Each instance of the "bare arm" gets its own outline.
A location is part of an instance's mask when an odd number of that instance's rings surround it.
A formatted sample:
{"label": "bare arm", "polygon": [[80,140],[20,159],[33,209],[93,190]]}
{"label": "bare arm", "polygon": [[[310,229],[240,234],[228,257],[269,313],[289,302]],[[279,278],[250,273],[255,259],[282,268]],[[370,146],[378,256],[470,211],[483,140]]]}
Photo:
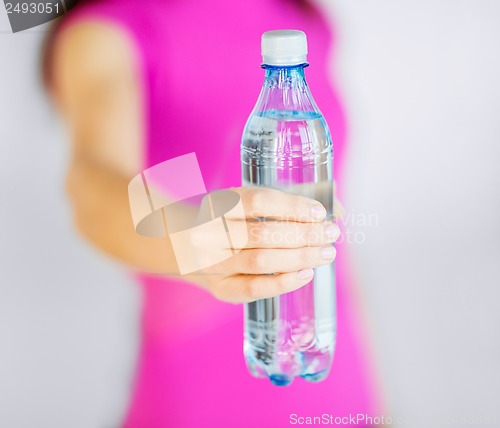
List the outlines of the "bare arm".
{"label": "bare arm", "polygon": [[118,31],[98,23],[83,22],[70,27],[58,38],[54,54],[54,78],[53,95],[69,126],[72,142],[71,158],[67,176],[66,186],[73,206],[74,222],[79,232],[102,251],[138,269],[151,272],[175,272],[175,262],[169,241],[161,238],[147,238],[136,234],[131,220],[128,200],[127,187],[131,178],[141,171],[143,129],[140,94],[134,59],[126,36]]}

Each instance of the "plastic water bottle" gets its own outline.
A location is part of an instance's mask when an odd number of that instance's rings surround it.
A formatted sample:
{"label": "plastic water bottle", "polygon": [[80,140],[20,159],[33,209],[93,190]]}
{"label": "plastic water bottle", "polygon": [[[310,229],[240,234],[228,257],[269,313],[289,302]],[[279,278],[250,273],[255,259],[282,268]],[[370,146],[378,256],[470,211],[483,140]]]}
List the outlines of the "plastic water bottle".
{"label": "plastic water bottle", "polygon": [[[327,211],[327,220],[333,219],[333,193],[332,146],[329,128],[315,103],[305,79],[304,70],[307,65],[307,41],[304,32],[293,30],[266,31],[262,37],[262,51],[265,80],[259,97],[244,130],[241,149],[243,186],[265,186],[316,199],[324,205]],[[330,264],[315,269],[313,280],[298,290],[273,298],[259,300],[245,305],[245,323],[244,352],[248,368],[255,377],[268,377],[274,385],[286,386],[299,376],[313,383],[327,378],[332,363],[336,334],[335,285],[334,265]]]}

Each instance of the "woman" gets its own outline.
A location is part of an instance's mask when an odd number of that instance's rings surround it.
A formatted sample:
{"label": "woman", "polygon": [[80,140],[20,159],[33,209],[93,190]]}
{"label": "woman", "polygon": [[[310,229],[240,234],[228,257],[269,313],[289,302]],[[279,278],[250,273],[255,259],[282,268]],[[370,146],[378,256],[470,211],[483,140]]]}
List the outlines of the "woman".
{"label": "woman", "polygon": [[[276,28],[299,28],[307,33],[310,44],[308,79],[316,100],[334,131],[337,160],[342,151],[344,128],[340,109],[327,83],[327,58],[330,36],[321,15],[307,2],[290,0],[257,0],[249,2],[186,0],[159,0],[146,3],[106,0],[82,2],[65,17],[48,46],[46,58],[47,84],[72,130],[72,156],[66,184],[73,205],[76,228],[96,247],[142,273],[136,275],[143,291],[142,344],[131,402],[123,426],[143,428],[168,427],[286,427],[298,416],[373,414],[376,410],[352,313],[342,267],[338,268],[338,338],[334,366],[328,379],[316,385],[296,380],[289,388],[276,388],[266,381],[252,378],[247,372],[241,350],[242,334],[241,308],[221,301],[242,302],[289,292],[309,282],[314,267],[333,261],[332,242],[339,236],[336,226],[323,222],[322,207],[315,201],[266,189],[252,193],[238,188],[246,211],[259,210],[306,218],[301,228],[313,231],[333,230],[331,236],[313,247],[297,238],[292,248],[257,247],[245,250],[223,263],[221,275],[198,275],[189,279],[199,287],[187,284],[185,278],[150,273],[176,272],[175,257],[164,239],[137,236],[129,215],[127,184],[140,170],[195,150],[208,191],[240,186],[239,142],[244,123],[255,102],[263,77],[259,64],[258,42],[263,31]],[[293,230],[291,221],[283,225]],[[262,274],[281,272],[273,276]]]}

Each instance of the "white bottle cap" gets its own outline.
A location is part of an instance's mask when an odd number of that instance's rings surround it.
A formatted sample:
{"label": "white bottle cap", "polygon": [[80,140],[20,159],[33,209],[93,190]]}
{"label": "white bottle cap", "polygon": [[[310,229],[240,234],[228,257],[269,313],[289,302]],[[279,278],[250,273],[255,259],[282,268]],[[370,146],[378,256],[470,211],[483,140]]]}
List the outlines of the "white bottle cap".
{"label": "white bottle cap", "polygon": [[307,41],[305,32],[297,30],[275,30],[266,32],[262,36],[261,48],[263,63],[269,65],[282,66],[289,66],[307,63]]}

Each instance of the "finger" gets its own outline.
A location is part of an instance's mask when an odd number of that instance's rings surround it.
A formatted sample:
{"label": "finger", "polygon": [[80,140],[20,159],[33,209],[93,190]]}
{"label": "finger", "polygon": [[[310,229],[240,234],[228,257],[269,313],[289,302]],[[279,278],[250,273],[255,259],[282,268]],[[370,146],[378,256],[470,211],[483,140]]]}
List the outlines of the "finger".
{"label": "finger", "polygon": [[254,248],[296,248],[310,246],[320,246],[333,243],[337,240],[340,235],[340,231],[337,225],[331,222],[313,223],[284,222],[280,221],[257,221],[255,222],[247,222],[248,232],[247,241],[245,248],[249,249]]}
{"label": "finger", "polygon": [[235,271],[232,273],[255,274],[265,274],[295,272],[304,269],[313,268],[330,263],[335,259],[336,251],[333,246],[329,245],[321,247],[305,247],[294,249],[256,249],[244,250],[235,255],[231,267]]}
{"label": "finger", "polygon": [[246,219],[247,218],[270,218],[280,220],[303,222],[319,222],[325,219],[327,213],[325,208],[319,201],[302,196],[295,195],[274,189],[261,187],[240,187],[242,188],[231,189],[240,195]]}
{"label": "finger", "polygon": [[296,272],[284,273],[276,275],[238,275],[227,278],[218,285],[217,289],[213,290],[215,297],[221,300],[237,303],[250,302],[260,299],[274,297],[286,293],[294,291],[310,282],[312,280],[314,273],[313,269],[307,269]]}

